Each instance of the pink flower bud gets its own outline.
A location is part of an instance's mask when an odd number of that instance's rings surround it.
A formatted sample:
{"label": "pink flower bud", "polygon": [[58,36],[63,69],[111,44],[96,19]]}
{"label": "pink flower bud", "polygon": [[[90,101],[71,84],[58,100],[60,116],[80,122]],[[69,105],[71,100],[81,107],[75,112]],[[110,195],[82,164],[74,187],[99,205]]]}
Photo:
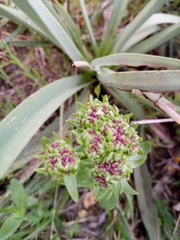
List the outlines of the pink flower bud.
{"label": "pink flower bud", "polygon": [[74,162],[74,157],[70,157],[69,160],[69,162]]}
{"label": "pink flower bud", "polygon": [[57,144],[55,143],[53,143],[51,144],[52,148],[56,148],[57,146]]}
{"label": "pink flower bud", "polygon": [[94,134],[94,130],[92,129],[90,129],[89,132],[90,134]]}
{"label": "pink flower bud", "polygon": [[67,149],[66,147],[64,150],[65,153],[68,153],[69,151],[68,147]]}
{"label": "pink flower bud", "polygon": [[56,162],[56,160],[54,159],[52,159],[50,160],[51,164],[55,164]]}
{"label": "pink flower bud", "polygon": [[99,166],[99,168],[104,168],[105,167],[104,163],[100,163]]}
{"label": "pink flower bud", "polygon": [[67,160],[67,156],[65,154],[62,158],[63,161],[66,161]]}
{"label": "pink flower bud", "polygon": [[67,163],[64,161],[62,163],[63,166],[66,166]]}
{"label": "pink flower bud", "polygon": [[111,166],[112,168],[116,168],[117,166],[117,164],[116,163],[112,163]]}
{"label": "pink flower bud", "polygon": [[113,175],[115,174],[115,170],[113,168],[111,171],[110,169],[110,174]]}

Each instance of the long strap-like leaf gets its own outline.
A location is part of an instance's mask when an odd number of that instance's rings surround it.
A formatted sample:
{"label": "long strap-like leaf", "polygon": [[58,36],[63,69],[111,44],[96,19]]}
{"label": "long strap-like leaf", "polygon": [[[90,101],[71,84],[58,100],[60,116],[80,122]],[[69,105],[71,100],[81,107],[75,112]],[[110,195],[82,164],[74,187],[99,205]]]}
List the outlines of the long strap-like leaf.
{"label": "long strap-like leaf", "polygon": [[0,179],[10,166],[39,128],[62,103],[73,94],[82,88],[89,85],[93,82],[88,80],[82,75],[78,75],[78,76],[63,78],[48,85],[44,87],[35,93],[25,100],[6,117],[0,124]]}

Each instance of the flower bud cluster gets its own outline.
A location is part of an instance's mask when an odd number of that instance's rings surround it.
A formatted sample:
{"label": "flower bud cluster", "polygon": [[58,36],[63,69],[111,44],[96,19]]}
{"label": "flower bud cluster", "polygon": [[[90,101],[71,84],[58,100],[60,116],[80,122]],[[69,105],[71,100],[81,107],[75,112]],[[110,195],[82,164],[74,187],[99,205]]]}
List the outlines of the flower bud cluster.
{"label": "flower bud cluster", "polygon": [[46,171],[50,173],[52,175],[58,175],[63,177],[64,174],[68,174],[72,173],[75,174],[77,173],[78,166],[80,161],[77,154],[72,146],[68,145],[65,141],[61,140],[62,141],[56,141],[48,145],[46,150],[45,153],[45,167]]}
{"label": "flower bud cluster", "polygon": [[121,180],[125,177],[128,178],[131,170],[131,164],[130,166],[129,156],[135,155],[141,153],[142,149],[140,148],[139,143],[142,139],[138,135],[134,128],[130,126],[123,116],[119,114],[118,108],[109,104],[107,96],[104,97],[102,102],[97,99],[91,101],[84,107],[74,115],[77,122],[77,129],[73,133],[77,136],[77,141],[80,145],[84,147],[84,157],[90,158],[94,163],[94,170],[92,174],[95,182],[95,184],[99,184],[100,186],[105,187]]}

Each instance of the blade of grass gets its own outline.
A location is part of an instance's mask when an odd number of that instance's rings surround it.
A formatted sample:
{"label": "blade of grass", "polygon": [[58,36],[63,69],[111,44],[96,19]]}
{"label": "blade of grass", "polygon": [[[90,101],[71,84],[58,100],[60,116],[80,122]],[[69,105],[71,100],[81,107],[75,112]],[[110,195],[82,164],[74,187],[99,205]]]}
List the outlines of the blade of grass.
{"label": "blade of grass", "polygon": [[121,208],[120,207],[119,205],[119,209],[117,206],[116,209],[117,213],[119,222],[121,227],[121,229],[124,239],[129,240],[136,240],[136,239],[131,229],[130,228],[130,227]]}
{"label": "blade of grass", "polygon": [[99,81],[104,85],[109,87],[113,87],[126,91],[132,91],[132,89],[136,89],[144,91],[155,92],[161,92],[176,91],[180,90],[180,83],[179,79],[180,75],[180,70],[167,70],[165,71],[161,70],[157,70],[159,71],[155,71],[127,72],[120,72],[112,73],[101,75],[98,76]]}
{"label": "blade of grass", "polygon": [[[21,40],[23,41],[14,41],[8,42],[5,44],[13,46],[26,47],[33,46],[31,47],[44,46],[49,45],[51,44],[52,46],[52,42],[48,41],[37,41],[33,40],[35,41],[31,40],[33,41]],[[0,44],[0,47],[3,47],[4,44]]]}
{"label": "blade of grass", "polygon": [[63,78],[48,85],[44,87],[35,93],[25,100],[4,119],[0,124],[0,179],[2,177],[19,154],[36,132],[39,128],[45,121],[61,104],[64,101],[70,96],[82,88],[89,85],[94,81],[87,81],[87,78],[82,75],[78,75],[78,76]]}
{"label": "blade of grass", "polygon": [[139,27],[154,13],[160,9],[162,5],[167,1],[165,0],[151,0],[145,7],[135,18],[132,22],[128,24],[125,28],[117,37],[115,41],[115,45],[113,51],[115,53],[116,53],[120,52],[123,46],[126,42]]}
{"label": "blade of grass", "polygon": [[169,69],[176,70],[180,69],[180,60],[172,58],[162,57],[146,54],[126,53],[121,53],[117,54],[113,54],[105,57],[98,58],[94,60],[90,63],[91,66],[95,68],[105,66],[134,66],[132,67],[146,66],[154,68],[165,68]]}
{"label": "blade of grass", "polygon": [[173,38],[179,34],[180,34],[180,23],[177,23],[156,34],[155,35],[150,37],[138,44],[128,50],[127,52],[129,52],[134,53],[132,52],[144,53],[148,52],[163,44]]}
{"label": "blade of grass", "polygon": [[90,39],[93,47],[95,49],[97,48],[97,44],[95,39],[94,36],[92,29],[91,23],[89,19],[85,5],[84,0],[78,0],[79,4],[81,8],[82,13],[84,17],[85,22],[87,29],[87,30],[89,34]]}

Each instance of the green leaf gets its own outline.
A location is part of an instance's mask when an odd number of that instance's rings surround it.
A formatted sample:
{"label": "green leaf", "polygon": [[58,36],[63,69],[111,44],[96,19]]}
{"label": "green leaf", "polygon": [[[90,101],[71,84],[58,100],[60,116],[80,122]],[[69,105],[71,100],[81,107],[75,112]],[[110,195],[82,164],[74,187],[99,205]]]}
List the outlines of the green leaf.
{"label": "green leaf", "polygon": [[113,87],[126,91],[131,91],[134,89],[143,90],[141,91],[158,92],[176,91],[180,90],[180,84],[179,80],[180,70],[168,70],[164,71],[162,70],[158,70],[158,71],[126,72],[119,72],[101,75],[98,76],[99,81],[104,85],[109,87]]}
{"label": "green leaf", "polygon": [[83,47],[83,43],[81,38],[80,33],[75,23],[72,18],[68,13],[58,1],[55,1],[53,5],[55,9],[59,15],[65,22],[70,34],[71,34],[72,37],[74,42],[78,48],[81,52],[82,53],[84,52]]}
{"label": "green leaf", "polygon": [[51,41],[61,48],[69,57],[72,61],[83,60],[84,60],[84,58],[80,52],[66,32],[62,26],[43,3],[42,1],[30,0],[23,0],[25,1],[17,0],[13,0],[14,3],[32,20],[44,31]]}
{"label": "green leaf", "polygon": [[13,178],[13,180],[12,178],[10,182],[10,186],[9,188],[11,192],[11,196],[12,200],[16,206],[18,210],[23,215],[25,212],[25,210],[27,202],[27,196],[25,190],[23,186],[17,179]]}
{"label": "green leaf", "polygon": [[153,200],[152,196],[152,192],[150,178],[147,172],[147,168],[145,164],[144,164],[140,167],[135,169],[134,172],[135,185],[137,190],[139,194],[137,196],[139,209],[140,209],[141,216],[146,229],[150,240],[159,239],[160,239],[159,219],[158,218],[156,206]]}
{"label": "green leaf", "polygon": [[133,47],[128,50],[127,52],[131,52],[132,53],[136,52],[141,53],[145,53],[150,51],[160,46],[165,43],[171,39],[172,39],[179,34],[180,34],[180,23],[178,23],[173,25],[169,27],[168,27],[164,30],[152,36],[137,44]]}
{"label": "green leaf", "polygon": [[129,184],[126,179],[123,179],[121,182],[121,183],[123,187],[123,192],[127,194],[134,195],[138,194],[138,192],[133,189]]}
{"label": "green leaf", "polygon": [[75,175],[74,174],[70,174],[70,175],[67,174],[63,177],[64,183],[70,195],[75,202],[77,202],[79,198],[78,193],[77,184],[77,180]]}
{"label": "green leaf", "polygon": [[95,90],[94,91],[97,97],[98,99],[101,91],[101,84],[98,84],[95,88]]}
{"label": "green leaf", "polygon": [[110,188],[110,190],[109,188],[101,198],[97,198],[98,201],[101,206],[107,210],[112,210],[117,204],[119,196],[118,191],[117,192],[115,188]]}
{"label": "green leaf", "polygon": [[180,68],[180,60],[172,58],[162,57],[144,54],[128,53],[120,53],[118,54],[114,54],[104,57],[98,58],[92,61],[90,65],[94,68],[105,66],[131,66],[133,67],[146,66],[154,68],[165,68],[173,70],[179,70]]}
{"label": "green leaf", "polygon": [[118,216],[120,227],[121,233],[122,231],[121,237],[123,237],[123,239],[128,240],[136,240],[136,239],[130,227],[130,226],[127,221],[125,217],[124,213],[122,209],[118,209],[118,207],[116,207],[116,209]]}
{"label": "green leaf", "polygon": [[43,168],[35,168],[34,171],[36,171],[38,173],[43,174],[47,174],[47,170]]}
{"label": "green leaf", "polygon": [[38,204],[39,204],[39,199],[33,196],[28,196],[27,201],[27,208],[30,207],[34,206]]}
{"label": "green leaf", "polygon": [[112,14],[111,12],[111,17],[108,23],[107,28],[103,37],[102,43],[101,41],[98,51],[102,54],[100,55],[105,55],[109,53],[111,51],[112,47],[112,41],[115,34],[117,30],[117,29],[120,25],[121,21],[124,16],[125,10],[127,6],[128,2],[128,0],[124,0],[118,1],[120,0],[114,0]]}
{"label": "green leaf", "polygon": [[127,25],[123,31],[117,36],[115,43],[113,52],[116,53],[117,53],[121,51],[121,49],[126,42],[139,27],[154,13],[157,12],[166,1],[167,0],[151,0],[145,7],[144,9],[140,11],[140,12],[131,23]]}
{"label": "green leaf", "polygon": [[49,37],[45,35],[47,34],[32,21],[29,21],[29,19],[26,14],[24,14],[21,10],[17,10],[6,6],[2,4],[0,4],[0,14],[2,14],[4,16],[17,23],[27,27],[28,28],[30,28],[34,30],[38,33],[47,38]]}
{"label": "green leaf", "polygon": [[51,145],[52,141],[49,139],[45,137],[42,137],[41,139],[41,143],[45,151],[46,149],[47,151],[48,145]]}
{"label": "green leaf", "polygon": [[3,240],[7,239],[8,238],[13,235],[14,232],[18,229],[21,224],[23,220],[20,218],[19,218],[17,214],[13,214],[9,216],[5,221],[0,229],[0,239]]}
{"label": "green leaf", "polygon": [[77,183],[78,187],[91,187],[93,181],[90,169],[88,167],[84,166],[79,166],[78,170],[77,179]]}
{"label": "green leaf", "polygon": [[71,77],[63,78],[47,85],[39,90],[21,103],[0,123],[0,178],[1,178],[26,145],[40,127],[51,115],[61,104],[73,94],[81,89],[90,85],[93,81],[88,81],[86,76],[81,75]]}
{"label": "green leaf", "polygon": [[[163,24],[176,23],[180,22],[180,17],[179,17],[175,15],[163,13],[155,13],[157,14],[153,14],[145,23],[144,22],[141,26],[126,42],[123,46],[122,48],[122,52],[125,52],[132,47],[132,46],[146,38],[146,37],[151,35],[151,34],[156,32],[160,30],[159,24]],[[152,42],[151,45],[153,44]]]}
{"label": "green leaf", "polygon": [[146,141],[145,142],[141,142],[140,145],[140,147],[144,149],[144,153],[142,154],[131,156],[130,155],[129,159],[131,162],[131,166],[134,168],[138,167],[143,164],[147,157],[147,155],[150,151],[151,147],[150,142]]}
{"label": "green leaf", "polygon": [[81,8],[82,13],[84,17],[85,22],[87,29],[87,30],[89,34],[92,45],[94,48],[95,50],[97,47],[96,40],[95,40],[91,25],[90,21],[89,20],[89,19],[85,5],[84,0],[78,0],[79,4]]}
{"label": "green leaf", "polygon": [[54,141],[59,141],[60,140],[60,136],[55,132],[52,132],[53,137]]}

